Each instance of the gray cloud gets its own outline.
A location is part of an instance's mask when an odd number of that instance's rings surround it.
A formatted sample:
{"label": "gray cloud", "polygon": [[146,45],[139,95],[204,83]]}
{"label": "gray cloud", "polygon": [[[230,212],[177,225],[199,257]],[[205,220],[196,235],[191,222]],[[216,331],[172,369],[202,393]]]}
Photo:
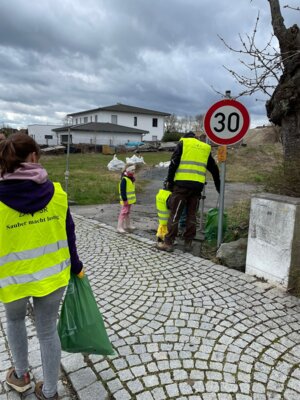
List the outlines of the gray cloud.
{"label": "gray cloud", "polygon": [[[236,57],[224,47],[217,35],[218,34],[235,47],[239,46],[238,34],[251,34],[259,8],[261,13],[258,40],[262,43],[271,35],[271,29],[268,0],[232,0],[228,2],[221,0],[112,0],[86,0],[82,2],[78,0],[12,0],[0,2],[0,55],[1,59],[0,72],[0,123],[19,127],[34,123],[60,123],[65,114],[95,107],[110,105],[118,102],[170,112],[179,115],[194,115],[205,112],[212,103],[221,98],[212,90],[212,86],[221,92],[231,88],[233,94],[237,94],[240,89],[223,67],[223,64],[240,71],[241,66]],[[243,97],[242,101],[257,120],[266,119],[264,101],[257,102],[254,98]],[[295,22],[295,13],[285,9],[286,22],[288,26]],[[299,0],[290,0],[296,4]]]}

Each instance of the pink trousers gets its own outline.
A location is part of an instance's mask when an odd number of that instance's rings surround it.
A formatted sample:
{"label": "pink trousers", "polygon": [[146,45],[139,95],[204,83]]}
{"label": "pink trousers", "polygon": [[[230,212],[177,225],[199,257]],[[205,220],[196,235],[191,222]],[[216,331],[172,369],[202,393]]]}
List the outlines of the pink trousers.
{"label": "pink trousers", "polygon": [[123,221],[124,219],[130,215],[131,204],[126,204],[128,205],[122,205],[121,210],[119,216],[119,220]]}

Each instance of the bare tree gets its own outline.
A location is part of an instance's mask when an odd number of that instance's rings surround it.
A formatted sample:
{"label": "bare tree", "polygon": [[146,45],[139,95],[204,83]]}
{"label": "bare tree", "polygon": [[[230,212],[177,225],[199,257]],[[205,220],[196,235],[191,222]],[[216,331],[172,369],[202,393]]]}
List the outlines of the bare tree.
{"label": "bare tree", "polygon": [[279,81],[279,74],[282,73],[282,65],[280,55],[272,45],[273,36],[272,34],[264,47],[258,48],[256,44],[256,37],[258,25],[260,17],[259,12],[254,27],[251,37],[249,34],[244,38],[239,34],[241,48],[236,49],[229,45],[222,37],[218,35],[220,39],[228,49],[242,57],[239,61],[245,67],[246,73],[239,73],[225,66],[224,67],[244,89],[236,98],[246,95],[251,95],[257,92],[262,92],[270,97]]}
{"label": "bare tree", "polygon": [[174,114],[171,115],[165,118],[165,131],[168,132],[180,132],[185,133],[189,131],[198,131],[203,129],[203,123],[204,115],[200,114],[193,116],[189,115],[191,116],[186,115],[182,117],[178,117]]}
{"label": "bare tree", "polygon": [[188,132],[190,130],[189,127],[189,117],[186,115],[180,118],[181,125],[181,128],[182,132]]}
{"label": "bare tree", "polygon": [[[285,26],[280,7],[279,0],[268,0],[272,19],[272,25],[274,33],[263,48],[258,48],[255,41],[259,16],[258,15],[252,35],[247,35],[245,39],[240,35],[241,49],[235,49],[230,46],[221,38],[226,47],[232,51],[238,53],[243,57],[240,61],[249,73],[244,75],[225,67],[245,89],[236,97],[243,95],[250,95],[260,91],[269,96],[270,98],[266,103],[267,115],[270,121],[276,125],[281,127],[281,131],[284,154],[285,161],[294,162],[298,161],[300,152],[300,35],[299,28],[296,24],[289,28]],[[274,37],[278,39],[280,52],[271,44]],[[286,6],[286,8],[299,9]]]}
{"label": "bare tree", "polygon": [[203,123],[204,115],[202,114],[197,114],[195,117],[195,128],[198,132],[199,131],[203,129]]}
{"label": "bare tree", "polygon": [[70,117],[67,115],[66,115],[62,118],[62,122],[63,126],[66,126],[71,125],[72,120],[71,117]]}
{"label": "bare tree", "polygon": [[164,125],[165,123],[165,131],[168,132],[176,132],[177,130],[177,120],[178,120],[176,115],[174,114],[172,114],[166,117],[165,118]]}
{"label": "bare tree", "polygon": [[289,28],[285,28],[284,20],[281,13],[279,0],[268,0],[270,5],[271,14],[274,33],[279,43],[283,67],[283,71],[278,84],[272,95],[271,99],[267,101],[266,107],[268,116],[271,122],[277,125],[281,126],[281,130],[285,160],[288,161],[298,161],[300,152],[300,33],[299,28],[296,24]]}

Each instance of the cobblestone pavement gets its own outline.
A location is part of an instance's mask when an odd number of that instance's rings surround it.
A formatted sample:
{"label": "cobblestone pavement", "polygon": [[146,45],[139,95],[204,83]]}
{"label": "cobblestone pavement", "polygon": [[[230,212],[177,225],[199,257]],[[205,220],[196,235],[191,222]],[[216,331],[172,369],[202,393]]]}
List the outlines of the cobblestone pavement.
{"label": "cobblestone pavement", "polygon": [[[272,399],[300,400],[300,301],[278,289],[244,274],[179,251],[172,253],[159,252],[154,247],[154,242],[134,235],[118,235],[113,228],[95,221],[75,216],[79,251],[104,318],[116,355],[112,357],[63,353],[59,392],[62,399],[99,400],[161,400],[165,399],[190,400],[259,400]],[[0,340],[0,400],[12,400],[21,398],[15,392],[9,391],[4,382],[6,371],[11,364],[5,333],[4,307],[0,306],[1,323]],[[29,309],[28,327],[31,371],[37,381],[41,378],[41,364],[33,320]],[[30,392],[22,397],[27,400],[36,399]]]}

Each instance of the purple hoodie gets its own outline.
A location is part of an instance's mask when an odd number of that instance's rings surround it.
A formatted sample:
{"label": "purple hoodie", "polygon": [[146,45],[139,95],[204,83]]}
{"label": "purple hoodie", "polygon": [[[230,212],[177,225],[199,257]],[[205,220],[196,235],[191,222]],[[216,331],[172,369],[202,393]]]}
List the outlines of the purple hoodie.
{"label": "purple hoodie", "polygon": [[[54,186],[52,182],[48,180],[46,171],[38,164],[33,165],[29,163],[23,163],[23,167],[10,174],[5,174],[3,178],[0,181],[0,201],[2,202],[11,208],[20,212],[33,214],[42,209],[49,203],[53,196],[54,192]],[[75,227],[69,208],[68,207],[66,219],[66,229],[71,262],[71,271],[76,274],[80,272],[83,266],[77,254],[76,242]]]}

